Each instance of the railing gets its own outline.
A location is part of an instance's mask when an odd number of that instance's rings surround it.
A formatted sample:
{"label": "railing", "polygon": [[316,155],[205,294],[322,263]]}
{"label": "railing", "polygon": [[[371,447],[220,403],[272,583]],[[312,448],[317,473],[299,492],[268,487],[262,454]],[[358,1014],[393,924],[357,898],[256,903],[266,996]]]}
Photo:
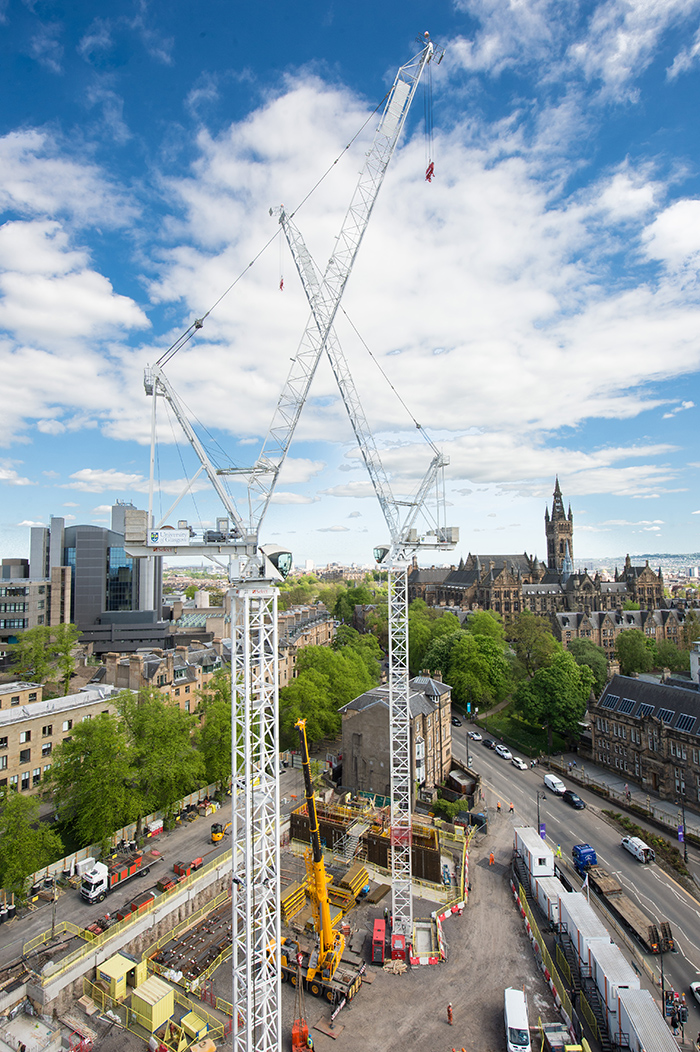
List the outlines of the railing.
{"label": "railing", "polygon": [[[116,1016],[123,1027],[147,1042],[151,1036],[150,1019],[138,1010],[112,998],[99,986],[84,977],[83,982],[83,993],[91,998],[100,1008],[103,1013],[108,1010]],[[174,1002],[184,1009],[184,1014],[195,1013],[207,1026],[207,1034],[214,1040],[223,1040],[225,1027],[223,1023],[204,1009],[201,1004],[193,1002],[174,988]],[[178,1038],[177,1044],[170,1044],[166,1038],[159,1038],[160,1043],[170,1052],[177,1052],[183,1046]]]}
{"label": "railing", "polygon": [[226,889],[212,900],[180,922],[144,950],[141,955],[141,960],[150,959],[160,948],[180,935],[184,931],[195,924],[206,915],[230,898],[230,890]]}
{"label": "railing", "polygon": [[[90,939],[90,945],[79,948],[60,961],[50,975],[41,977],[42,988],[53,982],[85,957],[90,955],[117,934],[149,915],[170,897],[177,895],[192,886],[195,881],[224,864],[230,863],[232,851],[228,851],[210,862],[173,888],[155,898],[151,904],[140,912],[132,915],[112,926],[100,935],[94,936]],[[38,945],[43,941],[48,941],[45,937],[47,933],[31,941]],[[76,934],[82,934],[82,930],[78,929]],[[93,933],[84,933],[89,937]],[[188,917],[186,924],[191,923]],[[173,936],[169,932],[168,939]],[[24,946],[23,953],[27,952]],[[51,936],[49,931],[49,941]]]}
{"label": "railing", "polygon": [[593,1010],[583,992],[581,991],[579,995],[579,1005],[581,1013],[587,1022],[593,1036],[596,1041],[600,1041],[600,1037],[598,1023]]}
{"label": "railing", "polygon": [[523,885],[518,885],[518,896],[521,907],[527,919],[544,967],[550,975],[557,994],[562,1004],[562,1008],[569,1020],[573,1020],[573,1008],[572,1004],[550,954],[545,944],[538,926],[528,902]]}

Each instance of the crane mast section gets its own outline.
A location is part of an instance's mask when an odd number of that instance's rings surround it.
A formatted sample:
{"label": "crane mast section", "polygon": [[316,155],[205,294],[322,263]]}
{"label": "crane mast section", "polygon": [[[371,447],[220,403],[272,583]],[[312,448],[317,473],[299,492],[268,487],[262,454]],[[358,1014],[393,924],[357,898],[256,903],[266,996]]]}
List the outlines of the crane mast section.
{"label": "crane mast section", "polygon": [[259,526],[265,514],[280,470],[285,459],[314,374],[320,358],[388,166],[395,149],[422,74],[433,55],[433,45],[429,42],[418,55],[398,71],[340,232],[334,252],[328,263],[323,281],[326,315],[316,337],[317,320],[310,320],[301,342],[280,399],[257,465],[265,469],[261,476],[256,475],[254,480],[257,497],[253,500],[252,520]]}

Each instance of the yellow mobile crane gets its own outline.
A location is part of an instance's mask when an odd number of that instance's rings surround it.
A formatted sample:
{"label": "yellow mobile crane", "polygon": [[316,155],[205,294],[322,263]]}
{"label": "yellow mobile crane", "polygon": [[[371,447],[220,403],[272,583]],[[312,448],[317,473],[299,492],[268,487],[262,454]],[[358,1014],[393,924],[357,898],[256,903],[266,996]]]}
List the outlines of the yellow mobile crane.
{"label": "yellow mobile crane", "polygon": [[342,933],[332,927],[325,869],[311,776],[305,720],[301,719],[295,724],[299,733],[309,825],[310,846],[305,853],[309,890],[319,943],[318,947],[305,947],[294,939],[283,938],[281,963],[283,981],[288,980],[297,985],[299,973],[307,989],[316,996],[322,996],[332,1003],[352,999],[361,985],[363,966],[359,969],[350,964],[341,964],[345,948],[345,939]]}

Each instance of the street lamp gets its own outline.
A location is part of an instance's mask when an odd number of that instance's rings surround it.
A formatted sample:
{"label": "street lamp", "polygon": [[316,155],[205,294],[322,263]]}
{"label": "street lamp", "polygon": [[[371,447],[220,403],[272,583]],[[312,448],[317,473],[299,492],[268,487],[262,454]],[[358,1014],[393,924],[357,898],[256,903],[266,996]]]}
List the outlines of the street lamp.
{"label": "street lamp", "polygon": [[541,829],[540,814],[540,800],[546,800],[546,794],[542,791],[537,791],[536,795],[537,811],[537,816],[538,832],[541,837],[542,835]]}
{"label": "street lamp", "polygon": [[685,815],[685,793],[683,789],[680,793],[680,801],[676,801],[676,805],[680,805],[682,814],[682,831],[684,862],[687,862],[686,826]]}

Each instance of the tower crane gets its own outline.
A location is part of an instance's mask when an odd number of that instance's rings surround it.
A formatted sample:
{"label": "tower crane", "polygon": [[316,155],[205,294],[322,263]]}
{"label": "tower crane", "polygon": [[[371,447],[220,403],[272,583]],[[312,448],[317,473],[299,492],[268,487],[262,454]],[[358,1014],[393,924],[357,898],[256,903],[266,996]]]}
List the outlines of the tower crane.
{"label": "tower crane", "polygon": [[[449,460],[433,446],[434,456],[413,500],[407,502],[406,518],[401,522],[399,503],[394,497],[347,362],[335,333],[329,322],[331,296],[313,261],[300,232],[284,209],[279,209],[279,217],[317,326],[317,339],[324,338],[326,351],[390,534],[390,545],[375,549],[375,558],[388,568],[389,696],[391,775],[391,849],[393,930],[410,938],[413,930],[412,901],[411,812],[410,701],[409,697],[407,572],[409,553],[421,548],[451,550],[458,541],[458,529],[445,527],[442,476]],[[433,485],[437,485],[436,515],[427,534],[420,537],[414,525],[419,514],[428,512],[427,499]]]}
{"label": "tower crane", "polygon": [[[126,544],[130,556],[183,555],[226,556],[231,585],[232,675],[233,854],[233,966],[234,1052],[279,1052],[281,1045],[279,798],[277,582],[291,569],[291,553],[279,547],[259,544],[261,525],[289,447],[387,168],[394,151],[422,73],[434,54],[428,35],[420,53],[398,70],[323,280],[325,315],[321,326],[312,312],[279,400],[267,438],[253,467],[240,472],[247,482],[249,515],[245,522],[218,478],[229,471],[214,468],[163,370],[162,359],[144,373],[145,392],[153,397],[152,430],[155,434],[155,409],[158,395],[168,401],[211,482],[229,516],[214,540],[193,543],[176,531],[152,530],[151,506],[145,536]],[[202,319],[196,320],[193,329],[202,328]]]}

